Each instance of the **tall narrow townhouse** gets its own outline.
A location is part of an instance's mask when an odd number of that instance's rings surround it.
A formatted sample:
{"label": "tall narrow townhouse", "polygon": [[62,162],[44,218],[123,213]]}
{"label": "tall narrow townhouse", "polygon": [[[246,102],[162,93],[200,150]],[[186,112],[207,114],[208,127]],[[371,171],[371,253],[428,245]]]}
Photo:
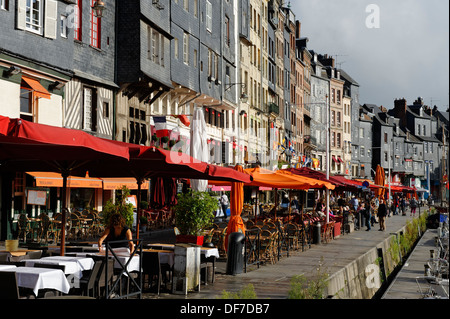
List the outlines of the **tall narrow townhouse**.
{"label": "tall narrow townhouse", "polygon": [[[237,130],[235,125],[238,118],[236,110],[238,93],[242,89],[236,78],[236,58],[235,53],[237,44],[235,18],[237,11],[237,5],[234,1],[202,0],[171,0],[170,28],[173,38],[171,42],[172,51],[171,56],[171,78],[174,89],[170,90],[170,97],[174,102],[180,114],[193,114],[196,108],[202,108],[207,126],[207,133],[209,138],[210,162],[215,163],[232,163],[236,161],[236,142]],[[188,136],[186,142],[190,142]]]}
{"label": "tall narrow townhouse", "polygon": [[316,164],[312,166],[322,171],[326,171],[327,148],[326,146],[327,140],[328,114],[328,101],[330,89],[330,81],[327,76],[326,69],[321,63],[318,58],[318,54],[311,50],[310,52],[312,56],[311,63],[312,68],[311,75],[311,100],[310,104],[311,120],[311,144],[316,146],[316,147],[312,154],[314,159],[316,159]]}
{"label": "tall narrow townhouse", "polygon": [[114,121],[114,108],[115,96],[118,86],[115,82],[115,45],[116,1],[107,1],[101,17],[96,17],[96,12],[93,8],[95,0],[74,0],[71,15],[67,18],[69,27],[67,36],[73,43],[73,77],[70,82],[66,84],[64,110],[64,126],[69,128],[82,130],[99,137],[113,139]]}
{"label": "tall narrow townhouse", "polygon": [[293,44],[294,50],[294,59],[293,63],[294,71],[294,80],[293,84],[294,96],[294,103],[296,110],[296,119],[297,141],[297,146],[296,151],[297,159],[301,164],[303,161],[303,155],[305,147],[309,143],[311,142],[311,137],[308,138],[304,131],[304,112],[305,112],[303,79],[304,75],[304,63],[302,60],[302,49],[298,47],[297,42],[300,37],[301,33],[301,23],[297,20],[295,23],[295,31],[292,46]]}
{"label": "tall narrow townhouse", "polygon": [[280,100],[277,91],[278,72],[277,65],[277,40],[275,35],[278,29],[278,20],[274,6],[275,2],[273,0],[269,0],[267,10],[267,35],[268,57],[267,62],[268,84],[267,97],[268,109],[269,125],[270,129],[269,134],[270,156],[271,168],[277,167],[279,158],[279,154],[281,154],[280,145],[283,141],[284,122],[282,118],[282,114],[280,111]]}
{"label": "tall narrow townhouse", "polygon": [[312,156],[317,146],[316,140],[311,137],[311,128],[312,124],[311,117],[312,110],[315,105],[311,101],[311,79],[312,69],[311,64],[312,60],[312,56],[307,47],[308,38],[298,38],[296,41],[303,72],[301,76],[303,91],[302,101],[303,107],[303,116],[302,120],[303,134],[303,151],[301,152],[302,160],[302,164],[311,167],[313,164],[313,157],[315,161],[318,159]]}
{"label": "tall narrow townhouse", "polygon": [[[349,169],[349,174],[354,177],[359,176],[360,165],[359,156],[359,151],[352,151],[356,148],[359,148],[359,107],[360,109],[359,100],[359,83],[354,80],[348,73],[341,69],[339,69],[340,75],[342,80],[344,80],[344,95],[350,99],[350,113],[344,109],[344,116],[346,117],[350,115],[350,132],[347,126],[347,133],[344,132],[344,134],[350,134],[350,139],[344,137],[344,157],[348,158],[348,148],[350,148],[350,162],[346,161],[347,169]],[[347,146],[347,152],[345,150]],[[344,130],[345,132],[345,125]]]}
{"label": "tall narrow townhouse", "polygon": [[[155,145],[164,147],[168,145],[170,141],[166,141],[160,136],[155,140],[156,132],[154,124],[154,116],[160,115],[167,116],[167,123],[168,129],[173,129],[178,123],[176,118],[169,116],[178,113],[169,92],[173,87],[170,76],[171,62],[171,43],[172,37],[168,30],[170,30],[170,0],[162,0],[154,2],[139,0],[117,1],[117,42],[116,81],[119,86],[119,90],[117,95],[115,139],[126,142],[144,145]],[[179,133],[174,136],[166,136],[175,140],[179,140]]]}
{"label": "tall narrow townhouse", "polygon": [[249,164],[257,163],[261,165],[267,164],[268,126],[268,120],[266,106],[263,101],[263,60],[262,52],[264,49],[266,30],[262,21],[266,15],[266,7],[265,2],[253,0],[250,1],[249,14],[250,18],[249,23],[249,42],[243,36],[241,42],[243,50],[243,59],[247,61],[242,64],[241,74],[248,98],[247,130],[243,131],[244,136],[248,137],[248,145],[246,145],[246,153],[245,161]]}
{"label": "tall narrow townhouse", "polygon": [[330,121],[331,129],[330,138],[331,160],[330,165],[332,173],[339,174],[344,174],[343,147],[343,88],[344,82],[340,77],[340,72],[335,67],[335,62],[334,58],[325,55],[320,58],[322,64],[327,65],[327,71],[330,82],[329,102],[330,110]]}
{"label": "tall narrow townhouse", "polygon": [[[70,1],[41,0],[30,1],[22,0],[15,1],[9,0],[0,0],[0,115],[12,118],[19,118],[37,123],[60,127],[64,126],[64,101],[67,96],[64,86],[69,82],[73,74],[73,53],[74,49],[73,32],[68,23],[71,17],[72,7]],[[33,177],[22,171],[2,171],[0,175],[0,240],[6,239],[8,226],[14,217],[14,213],[27,209],[26,188],[33,186]],[[50,188],[51,198],[56,198],[56,188]]]}
{"label": "tall narrow townhouse", "polygon": [[290,152],[286,152],[286,149],[289,149],[290,127],[286,127],[286,117],[288,117],[288,123],[290,123],[290,115],[289,108],[286,107],[286,101],[284,91],[284,24],[285,16],[282,10],[280,9],[281,1],[277,0],[270,0],[268,9],[269,27],[269,42],[272,47],[268,49],[273,51],[269,55],[274,59],[271,61],[273,64],[273,88],[269,83],[269,98],[271,102],[270,106],[269,106],[273,115],[278,115],[274,119],[274,126],[278,130],[274,132],[277,133],[278,144],[283,147],[278,147],[277,156],[278,160],[287,163],[291,160]]}
{"label": "tall narrow townhouse", "polygon": [[295,16],[289,5],[286,7],[281,7],[286,16],[284,29],[285,35],[285,96],[288,102],[290,111],[291,141],[290,149],[291,155],[291,162],[295,164],[299,163],[299,156],[303,150],[303,108],[298,100],[300,91],[299,87],[303,87],[297,81],[297,69],[296,40],[296,23]]}

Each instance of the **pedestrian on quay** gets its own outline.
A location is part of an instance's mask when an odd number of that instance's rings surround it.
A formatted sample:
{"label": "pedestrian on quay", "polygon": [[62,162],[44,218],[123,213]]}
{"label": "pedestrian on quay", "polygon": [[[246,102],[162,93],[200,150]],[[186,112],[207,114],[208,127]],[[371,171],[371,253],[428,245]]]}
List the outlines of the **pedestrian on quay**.
{"label": "pedestrian on quay", "polygon": [[385,229],[385,219],[387,215],[387,210],[384,199],[381,199],[378,209],[378,215],[380,227],[379,231],[384,231]]}
{"label": "pedestrian on quay", "polygon": [[220,202],[223,213],[226,219],[228,217],[227,212],[227,210],[229,205],[229,201],[227,195],[224,193],[220,198]]}
{"label": "pedestrian on quay", "polygon": [[410,201],[410,207],[411,211],[410,216],[415,216],[415,214],[417,206],[417,202],[415,198],[413,197]]}
{"label": "pedestrian on quay", "polygon": [[406,216],[406,201],[404,196],[403,196],[400,201],[400,207],[402,212],[402,216]]}
{"label": "pedestrian on quay", "polygon": [[370,231],[371,229],[371,216],[370,205],[365,204],[367,203],[362,202],[361,207],[361,212],[364,217],[365,217],[365,221],[366,231]]}

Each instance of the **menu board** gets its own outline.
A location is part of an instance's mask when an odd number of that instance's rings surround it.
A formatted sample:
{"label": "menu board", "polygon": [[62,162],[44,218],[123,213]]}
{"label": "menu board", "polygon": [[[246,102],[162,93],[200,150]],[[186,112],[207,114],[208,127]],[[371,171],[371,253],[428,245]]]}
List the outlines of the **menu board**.
{"label": "menu board", "polygon": [[40,205],[45,206],[47,202],[47,191],[43,190],[33,190],[29,189],[28,191],[27,189],[27,204],[32,205]]}

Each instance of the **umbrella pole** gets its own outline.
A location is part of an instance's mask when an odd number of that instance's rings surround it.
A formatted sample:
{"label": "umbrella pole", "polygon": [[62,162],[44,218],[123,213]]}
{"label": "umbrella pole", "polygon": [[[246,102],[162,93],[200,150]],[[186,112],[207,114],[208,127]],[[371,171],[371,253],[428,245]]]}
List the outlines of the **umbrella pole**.
{"label": "umbrella pole", "polygon": [[291,206],[292,202],[291,195],[291,190],[287,191],[289,192],[289,209],[288,218],[288,222],[290,222],[291,216]]}
{"label": "umbrella pole", "polygon": [[275,189],[275,206],[274,217],[274,221],[276,221],[277,212],[278,202],[278,189]]}
{"label": "umbrella pole", "polygon": [[139,234],[140,222],[141,210],[140,206],[141,198],[141,190],[142,178],[136,178],[138,187],[137,204],[137,221],[136,226],[137,224],[136,231],[136,239],[139,240]]}
{"label": "umbrella pole", "polygon": [[60,255],[63,256],[65,255],[65,246],[66,226],[66,210],[67,202],[66,197],[67,183],[67,179],[69,175],[68,171],[63,170],[61,176],[62,174],[63,179],[62,196],[62,210],[61,231],[61,240],[60,251]]}

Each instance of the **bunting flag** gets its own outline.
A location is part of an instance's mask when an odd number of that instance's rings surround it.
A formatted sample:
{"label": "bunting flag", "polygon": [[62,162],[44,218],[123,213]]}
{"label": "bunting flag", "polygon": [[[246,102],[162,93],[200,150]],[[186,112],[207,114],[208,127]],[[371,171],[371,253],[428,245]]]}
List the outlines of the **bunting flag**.
{"label": "bunting flag", "polygon": [[186,126],[190,126],[190,122],[187,116],[188,115],[171,115],[176,118],[177,118]]}
{"label": "bunting flag", "polygon": [[167,129],[166,117],[164,116],[153,116],[153,120],[155,125],[156,136],[159,138],[164,137],[169,137],[170,133],[170,130]]}

